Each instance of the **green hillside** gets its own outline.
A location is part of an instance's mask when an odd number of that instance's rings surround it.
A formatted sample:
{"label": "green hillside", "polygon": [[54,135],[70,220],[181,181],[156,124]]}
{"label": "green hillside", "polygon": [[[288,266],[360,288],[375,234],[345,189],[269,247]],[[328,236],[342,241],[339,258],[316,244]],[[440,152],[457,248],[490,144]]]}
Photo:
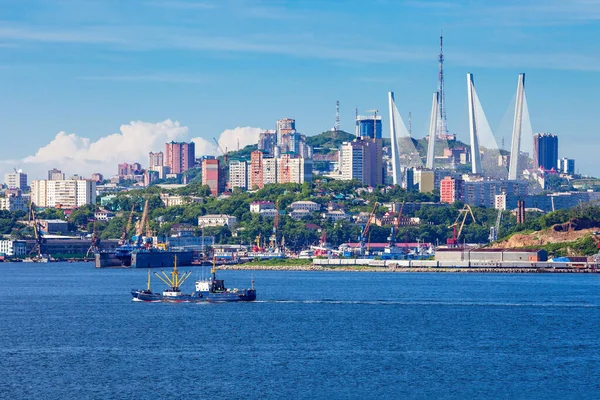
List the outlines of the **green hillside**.
{"label": "green hillside", "polygon": [[356,136],[352,134],[341,130],[339,131],[326,131],[314,136],[307,136],[306,140],[308,145],[312,147],[315,153],[328,153],[332,147],[336,149],[340,147],[343,142],[352,141]]}

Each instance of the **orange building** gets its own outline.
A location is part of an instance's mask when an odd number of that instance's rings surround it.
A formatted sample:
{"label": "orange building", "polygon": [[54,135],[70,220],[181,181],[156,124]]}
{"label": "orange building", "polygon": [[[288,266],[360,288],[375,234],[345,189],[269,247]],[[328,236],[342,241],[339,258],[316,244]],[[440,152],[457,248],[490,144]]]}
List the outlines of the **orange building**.
{"label": "orange building", "polygon": [[452,178],[448,176],[440,181],[440,203],[446,203],[451,204],[457,201],[462,199],[462,180]]}
{"label": "orange building", "polygon": [[256,187],[260,189],[264,187],[263,170],[263,154],[261,150],[256,150],[251,153],[250,171],[249,182],[249,189],[253,189]]}

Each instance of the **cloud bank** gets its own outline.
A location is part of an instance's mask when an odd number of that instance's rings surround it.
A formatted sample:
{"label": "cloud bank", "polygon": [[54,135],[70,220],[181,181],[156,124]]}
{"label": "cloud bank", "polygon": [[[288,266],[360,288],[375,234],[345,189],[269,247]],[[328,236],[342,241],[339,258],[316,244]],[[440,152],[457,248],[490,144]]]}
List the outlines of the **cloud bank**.
{"label": "cloud bank", "polygon": [[[247,127],[236,127],[236,128],[223,131],[220,135],[218,139],[219,146],[225,151],[233,151],[237,150],[239,142],[239,148],[241,149],[248,145],[258,143],[259,135],[262,130],[261,128]],[[209,140],[200,137],[196,137],[191,139],[195,144],[197,157],[199,155],[221,155],[221,151],[217,149],[214,140]]]}
{"label": "cloud bank", "polygon": [[[140,162],[144,168],[148,165],[148,152],[153,151],[164,151],[165,142],[176,141],[193,141],[196,145],[196,156],[207,155],[220,155],[220,151],[215,146],[214,142],[201,137],[188,139],[189,129],[178,122],[168,119],[161,122],[154,123],[141,121],[132,121],[127,124],[121,125],[118,133],[110,134],[94,141],[74,133],[60,132],[47,144],[37,150],[35,154],[20,160],[5,161],[0,166],[6,173],[14,166],[20,167],[29,175],[30,179],[45,179],[47,170],[54,168],[60,168],[68,177],[77,174],[87,177],[96,172],[101,172],[106,178],[115,175],[117,171],[117,164],[125,162]],[[239,139],[240,149],[249,144],[257,143],[261,129],[252,127],[238,127],[223,131],[218,137],[219,144],[223,149],[236,150]]]}

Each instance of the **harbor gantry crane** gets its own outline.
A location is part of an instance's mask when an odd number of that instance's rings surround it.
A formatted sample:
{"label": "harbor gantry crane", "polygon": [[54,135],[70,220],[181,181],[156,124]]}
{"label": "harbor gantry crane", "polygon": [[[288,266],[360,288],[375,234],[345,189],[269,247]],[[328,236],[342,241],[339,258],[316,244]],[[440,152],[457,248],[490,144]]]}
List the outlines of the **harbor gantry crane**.
{"label": "harbor gantry crane", "polygon": [[275,205],[275,209],[276,213],[274,217],[274,220],[272,234],[269,240],[269,244],[271,249],[271,251],[276,252],[278,246],[277,237],[279,221],[279,201],[277,201]]}
{"label": "harbor gantry crane", "polygon": [[[100,239],[97,224],[97,219],[94,215],[93,230],[90,246],[86,253],[86,258],[89,256],[90,252],[95,254],[95,253],[99,252],[100,248]],[[97,212],[97,207],[96,210]]]}
{"label": "harbor gantry crane", "polygon": [[374,214],[375,216],[375,211],[378,205],[378,202],[375,202],[372,210],[368,217],[368,219],[359,237],[360,251],[360,255],[365,255],[365,242],[367,238],[372,221]]}
{"label": "harbor gantry crane", "polygon": [[[472,211],[471,207],[466,203],[463,208],[459,212],[459,214],[456,219],[454,223],[447,228],[453,228],[453,236],[451,239],[447,239],[447,244],[454,247],[458,246],[458,242],[466,221],[468,215],[470,215],[473,221],[473,223],[477,223]],[[462,222],[458,223],[462,215]],[[458,232],[457,230],[457,226],[459,226]]]}
{"label": "harbor gantry crane", "polygon": [[135,244],[137,248],[143,245],[142,240],[145,233],[148,240],[149,229],[147,228],[148,222],[149,200],[150,199],[146,199],[145,202],[143,211],[141,219],[138,223],[136,227],[136,242]]}
{"label": "harbor gantry crane", "polygon": [[388,239],[389,247],[390,248],[394,247],[395,243],[396,243],[395,238],[399,229],[399,227],[401,220],[403,212],[405,201],[403,201],[401,205],[396,219],[391,229],[390,236]]}
{"label": "harbor gantry crane", "polygon": [[33,229],[34,233],[35,243],[30,252],[30,255],[34,254],[39,259],[43,258],[44,250],[43,246],[45,242],[45,239],[41,230],[41,225],[39,221],[35,212],[35,204],[32,202],[30,202],[29,213],[29,220]]}
{"label": "harbor gantry crane", "polygon": [[499,207],[498,211],[495,225],[490,228],[490,234],[489,238],[490,242],[496,241],[498,238],[498,234],[501,221],[502,217],[502,209],[500,208]]}
{"label": "harbor gantry crane", "polygon": [[126,244],[127,244],[127,235],[130,229],[132,224],[135,207],[135,202],[133,202],[132,205],[127,224],[126,225],[123,230],[121,237],[118,243],[122,246]]}

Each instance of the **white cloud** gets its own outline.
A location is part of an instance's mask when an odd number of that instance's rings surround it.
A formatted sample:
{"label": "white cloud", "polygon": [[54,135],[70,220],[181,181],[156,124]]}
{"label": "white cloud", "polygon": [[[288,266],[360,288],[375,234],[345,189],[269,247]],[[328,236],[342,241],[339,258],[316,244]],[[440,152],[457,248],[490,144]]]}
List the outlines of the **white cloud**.
{"label": "white cloud", "polygon": [[[14,167],[21,168],[29,175],[29,179],[44,179],[48,169],[59,168],[68,176],[76,174],[87,177],[97,171],[109,177],[117,173],[117,164],[125,162],[139,162],[147,168],[149,151],[164,151],[165,142],[176,141],[193,141],[196,145],[196,155],[220,155],[213,141],[200,137],[188,139],[189,129],[178,122],[168,119],[161,122],[153,123],[141,121],[133,121],[128,124],[121,125],[119,133],[110,134],[95,141],[75,133],[60,132],[46,145],[38,149],[35,154],[20,160],[0,160],[0,170],[7,173]],[[238,139],[240,148],[257,143],[261,129],[252,127],[239,127],[223,131],[218,137],[220,146],[231,151],[237,149]]]}
{"label": "white cloud", "polygon": [[[223,151],[232,151],[237,150],[239,140],[239,148],[241,149],[248,145],[257,143],[258,141],[260,132],[264,130],[260,128],[250,127],[236,127],[236,128],[223,131],[219,137],[218,142]],[[221,155],[221,151],[217,149],[213,139],[210,141],[204,138],[197,137],[190,140],[195,143],[197,156],[202,155]]]}
{"label": "white cloud", "polygon": [[139,162],[146,166],[149,151],[164,150],[164,143],[184,138],[188,132],[188,128],[168,119],[162,122],[154,123],[139,121],[133,121],[128,124],[121,125],[119,133],[111,134],[94,141],[73,133],[59,132],[52,141],[37,151],[35,155],[29,156],[22,160],[19,165],[34,178],[40,178],[44,176],[45,170],[57,167],[68,175],[77,174],[88,176],[94,172],[100,172],[108,176],[113,175],[116,171],[118,163],[129,162]]}

